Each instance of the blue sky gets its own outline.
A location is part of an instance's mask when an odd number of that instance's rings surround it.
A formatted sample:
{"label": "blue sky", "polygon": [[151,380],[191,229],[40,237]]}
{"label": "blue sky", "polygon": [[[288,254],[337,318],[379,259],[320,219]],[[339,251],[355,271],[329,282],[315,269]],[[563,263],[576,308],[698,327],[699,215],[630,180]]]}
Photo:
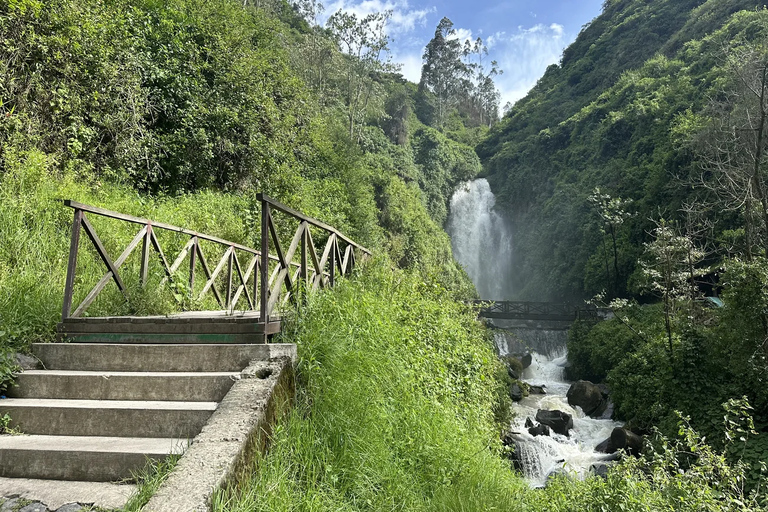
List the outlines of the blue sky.
{"label": "blue sky", "polygon": [[401,64],[403,76],[414,82],[419,80],[424,46],[431,38],[440,19],[445,16],[451,19],[461,38],[482,38],[489,47],[490,60],[497,60],[504,74],[495,80],[502,94],[502,106],[508,101],[513,102],[523,97],[533,86],[549,65],[558,62],[563,51],[576,37],[583,26],[599,15],[604,0],[539,0],[533,1],[511,0],[451,0],[439,2],[426,0],[325,0],[325,17],[340,9],[361,15],[390,9],[394,12],[388,29],[393,60]]}

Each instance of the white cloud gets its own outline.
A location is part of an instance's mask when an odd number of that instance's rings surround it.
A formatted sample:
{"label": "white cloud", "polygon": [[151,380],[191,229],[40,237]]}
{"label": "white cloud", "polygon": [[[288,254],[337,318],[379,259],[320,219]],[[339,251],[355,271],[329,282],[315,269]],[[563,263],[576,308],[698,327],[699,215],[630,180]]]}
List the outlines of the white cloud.
{"label": "white cloud", "polygon": [[411,32],[417,28],[426,26],[427,16],[436,11],[435,7],[417,10],[411,9],[407,0],[365,0],[361,1],[351,0],[335,0],[326,6],[321,20],[322,24],[334,13],[340,10],[362,17],[374,13],[392,10],[392,15],[386,28],[388,35],[402,34]]}
{"label": "white cloud", "polygon": [[455,31],[453,35],[449,36],[449,39],[458,39],[461,41],[473,40],[472,30],[468,29],[460,28],[454,28]]}
{"label": "white cloud", "polygon": [[406,79],[417,84],[420,81],[423,62],[421,52],[418,53],[413,53],[399,54],[394,56],[393,60],[402,65],[400,72]]}
{"label": "white cloud", "polygon": [[563,50],[571,42],[565,35],[564,27],[556,22],[548,26],[539,24],[527,28],[519,27],[517,32],[507,35],[501,35],[494,42],[491,58],[497,60],[504,73],[495,80],[502,96],[502,105],[509,101],[513,103],[525,96],[544,73],[548,66],[559,62]]}
{"label": "white cloud", "polygon": [[499,41],[503,40],[506,34],[506,32],[501,31],[496,33],[489,36],[485,39],[484,43],[489,50],[490,50],[499,43]]}

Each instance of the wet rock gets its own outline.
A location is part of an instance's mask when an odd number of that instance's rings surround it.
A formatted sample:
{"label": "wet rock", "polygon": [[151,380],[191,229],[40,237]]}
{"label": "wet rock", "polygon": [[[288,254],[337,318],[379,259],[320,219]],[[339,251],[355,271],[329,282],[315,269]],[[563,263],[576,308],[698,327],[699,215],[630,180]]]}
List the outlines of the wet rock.
{"label": "wet rock", "polygon": [[530,387],[529,385],[529,393],[532,394],[545,395],[547,394],[546,387],[546,386],[531,385]]}
{"label": "wet rock", "polygon": [[525,422],[525,428],[530,428],[534,427],[534,423],[530,417],[528,417]]}
{"label": "wet rock", "polygon": [[618,449],[623,449],[632,455],[638,456],[641,453],[643,445],[643,438],[627,429],[620,427],[615,427],[611,434],[611,443]]}
{"label": "wet rock", "polygon": [[538,409],[535,419],[540,423],[549,426],[553,432],[563,435],[569,436],[568,431],[573,428],[573,420],[571,415],[558,410],[552,410],[554,411]]}
{"label": "wet rock", "polygon": [[521,450],[518,441],[513,436],[513,432],[507,432],[502,437],[502,445],[510,449],[506,453],[506,457],[511,461],[514,468],[519,471],[523,470],[521,454]]}
{"label": "wet rock", "polygon": [[520,379],[520,375],[515,369],[510,366],[507,366],[507,372],[510,377],[514,380],[518,380]]}
{"label": "wet rock", "polygon": [[580,380],[571,385],[566,395],[569,404],[573,407],[580,406],[586,415],[593,417],[600,417],[606,409],[607,402],[598,386],[588,381]]}
{"label": "wet rock", "polygon": [[549,485],[551,481],[561,477],[567,477],[569,472],[564,468],[556,468],[547,474],[546,480],[545,487]]}
{"label": "wet rock", "polygon": [[551,436],[551,430],[549,426],[543,424],[539,424],[539,425],[528,428],[529,434],[535,437],[538,436]]}
{"label": "wet rock", "polygon": [[524,396],[523,390],[519,384],[516,382],[510,386],[509,395],[513,401],[518,402],[522,400]]}
{"label": "wet rock", "polygon": [[612,441],[610,437],[597,445],[594,450],[599,453],[610,454],[615,453],[617,450]]}
{"label": "wet rock", "polygon": [[532,363],[532,354],[530,353],[525,353],[520,360],[522,364],[522,368],[525,369],[529,367]]}
{"label": "wet rock", "polygon": [[608,474],[609,465],[605,463],[598,463],[591,465],[590,470],[591,473],[599,477],[599,478],[606,479]]}
{"label": "wet rock", "polygon": [[559,366],[563,368],[563,375],[564,379],[569,381],[576,380],[575,376],[573,375],[572,364],[570,361],[567,361],[562,364]]}

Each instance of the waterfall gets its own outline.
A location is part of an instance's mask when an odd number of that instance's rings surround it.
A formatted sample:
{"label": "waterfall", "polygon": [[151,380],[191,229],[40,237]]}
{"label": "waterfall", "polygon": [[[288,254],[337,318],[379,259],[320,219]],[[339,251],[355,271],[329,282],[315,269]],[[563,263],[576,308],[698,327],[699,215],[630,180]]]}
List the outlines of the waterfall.
{"label": "waterfall", "polygon": [[464,183],[457,188],[450,201],[450,213],[447,230],[451,238],[454,257],[466,270],[482,298],[487,299],[502,300],[511,298],[510,279],[512,248],[511,236],[503,218],[493,210],[495,198],[486,179],[480,179],[470,182]]}

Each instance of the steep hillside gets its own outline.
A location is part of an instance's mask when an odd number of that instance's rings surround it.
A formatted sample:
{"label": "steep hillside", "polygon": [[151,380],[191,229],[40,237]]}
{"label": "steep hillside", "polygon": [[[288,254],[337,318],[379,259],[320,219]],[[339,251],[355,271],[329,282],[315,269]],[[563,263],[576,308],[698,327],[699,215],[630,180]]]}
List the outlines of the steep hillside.
{"label": "steep hillside", "polygon": [[[681,137],[673,138],[673,128],[681,111],[701,112],[710,94],[723,87],[723,51],[735,41],[755,39],[763,11],[731,17],[735,12],[756,8],[754,0],[656,0],[647,2],[623,0],[605,2],[604,12],[583,30],[575,42],[564,53],[560,65],[553,65],[526,98],[522,99],[476,148],[493,189],[508,212],[514,228],[516,274],[522,276],[515,285],[521,298],[553,299],[589,296],[604,288],[613,294],[625,294],[651,223],[648,218],[679,218],[679,208],[692,194],[674,178],[689,174],[697,167],[692,154],[681,147]],[[601,194],[633,200],[625,205],[626,213],[635,215],[613,227],[599,216],[598,201],[588,200],[598,186]]]}

